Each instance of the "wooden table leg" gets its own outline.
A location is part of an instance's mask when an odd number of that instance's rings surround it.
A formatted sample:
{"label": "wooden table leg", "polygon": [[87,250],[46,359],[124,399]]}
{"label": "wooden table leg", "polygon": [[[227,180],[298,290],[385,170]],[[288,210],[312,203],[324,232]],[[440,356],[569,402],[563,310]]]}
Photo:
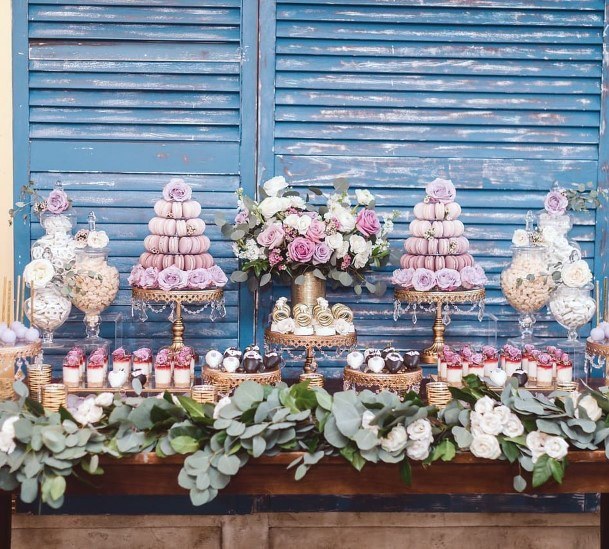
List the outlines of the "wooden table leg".
{"label": "wooden table leg", "polygon": [[609,549],[609,493],[600,493],[600,545],[601,549]]}
{"label": "wooden table leg", "polygon": [[0,549],[10,549],[11,545],[11,533],[12,511],[12,501],[11,492],[8,492],[0,490]]}

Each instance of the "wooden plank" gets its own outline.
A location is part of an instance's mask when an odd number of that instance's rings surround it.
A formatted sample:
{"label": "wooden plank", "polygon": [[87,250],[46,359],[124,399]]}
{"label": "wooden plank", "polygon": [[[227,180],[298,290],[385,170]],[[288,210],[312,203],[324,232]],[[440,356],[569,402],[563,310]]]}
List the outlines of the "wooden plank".
{"label": "wooden plank", "polygon": [[533,26],[600,27],[603,23],[602,12],[577,10],[568,5],[564,7],[568,9],[539,11],[525,10],[498,11],[474,6],[467,10],[460,8],[445,9],[436,7],[428,8],[424,4],[420,7],[369,6],[365,7],[343,6],[335,6],[331,5],[295,6],[282,5],[277,11],[278,20],[330,21],[344,23],[359,22],[363,23],[408,24],[453,25],[457,23],[464,25],[498,25]]}
{"label": "wooden plank", "polygon": [[31,170],[36,171],[85,171],[118,172],[149,172],[154,171],[162,173],[235,173],[238,165],[238,144],[206,143],[203,155],[201,144],[184,142],[176,143],[83,141],[48,140],[31,140]]}
{"label": "wooden plank", "polygon": [[111,72],[118,73],[171,74],[240,74],[240,65],[236,62],[216,62],[199,61],[187,62],[177,61],[159,62],[137,61],[95,61],[73,60],[32,60],[29,64],[30,71],[51,72],[81,72],[104,73]]}
{"label": "wooden plank", "polygon": [[[138,6],[161,6],[166,8],[171,7],[197,7],[201,8],[210,7],[215,7],[236,8],[241,6],[241,0],[138,0]],[[86,0],[88,5],[121,6],[119,5],[133,6],[132,0]],[[50,4],[55,5],[78,5],[82,4],[82,0],[33,0],[32,3],[46,5]]]}

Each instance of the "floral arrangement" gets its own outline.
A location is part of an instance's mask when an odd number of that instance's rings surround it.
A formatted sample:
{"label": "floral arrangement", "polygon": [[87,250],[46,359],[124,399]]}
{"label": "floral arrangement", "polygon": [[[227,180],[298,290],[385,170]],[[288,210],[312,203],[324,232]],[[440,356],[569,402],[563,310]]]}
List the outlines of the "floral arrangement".
{"label": "floral arrangement", "polygon": [[221,288],[225,286],[228,281],[228,279],[223,271],[218,265],[214,265],[208,268],[199,268],[188,271],[181,270],[173,265],[165,269],[160,270],[154,267],[149,267],[145,268],[138,263],[132,269],[128,278],[128,283],[133,287],[140,287],[150,289],[160,288],[164,291],[181,290],[185,289],[196,290],[202,290],[212,288]]}
{"label": "floral arrangement", "polygon": [[300,281],[299,276],[312,271],[319,279],[330,279],[343,286],[353,286],[358,294],[363,284],[372,292],[382,292],[384,288],[366,281],[363,273],[371,266],[383,266],[389,259],[388,235],[392,232],[395,213],[385,215],[382,224],[375,210],[375,197],[367,190],[356,190],[354,197],[350,196],[348,187],[341,181],[335,185],[336,192],[326,197],[319,188],[310,187],[311,192],[324,198],[325,204],[319,207],[312,204],[308,195],[304,198],[290,186],[282,176],[276,176],[264,183],[259,190],[262,200],[255,201],[245,196],[241,188],[238,192],[238,211],[233,224],[216,219],[224,234],[232,239],[234,255],[242,261],[241,270],[234,272],[230,278],[236,282],[250,281],[251,287],[263,286],[271,281],[273,276]]}
{"label": "floral arrangement", "polygon": [[551,216],[560,216],[565,214],[568,210],[573,211],[587,211],[589,207],[594,208],[600,207],[602,204],[601,200],[609,198],[609,190],[605,189],[587,189],[585,184],[579,184],[573,189],[567,189],[560,187],[556,181],[553,188],[546,196],[544,200],[544,210]]}
{"label": "floral arrangement", "polygon": [[518,461],[522,471],[514,479],[514,490],[523,491],[529,481],[535,488],[552,479],[562,483],[570,448],[593,450],[609,447],[609,400],[605,393],[588,390],[584,394],[557,392],[548,396],[532,394],[512,382],[498,395],[475,376],[464,377],[464,388],[450,388],[454,399],[441,411],[426,405],[412,392],[401,401],[395,394],[346,391],[331,395],[321,388],[309,389],[308,384],[263,386],[247,381],[214,406],[200,404],[187,397],[165,394],[157,398],[124,398],[107,392],[82,399],[71,395],[67,408],[56,412],[47,411],[29,397],[24,383],[14,384],[20,400],[0,402],[0,490],[20,490],[21,500],[31,502],[40,494],[42,501],[55,508],[62,506],[67,477],[84,471],[90,474],[104,474],[98,463],[100,454],[117,458],[143,452],[154,452],[160,457],[178,454],[187,455],[177,482],[190,493],[192,504],[201,505],[213,499],[251,457],[296,451],[302,453],[288,467],[295,467],[295,480],[302,478],[310,468],[327,456],[342,456],[358,470],[376,462],[399,463],[402,479],[410,484],[412,461],[428,465],[437,460],[451,461],[460,450],[484,459]]}
{"label": "floral arrangement", "polygon": [[46,198],[42,197],[36,189],[33,182],[29,182],[28,184],[23,186],[20,193],[22,200],[15,203],[15,207],[9,210],[9,225],[13,224],[15,216],[21,211],[25,211],[24,216],[24,220],[28,220],[28,215],[29,207],[37,215],[47,212],[54,214],[60,214],[65,212],[71,207],[72,201],[62,187],[61,182],[57,182],[54,188]]}
{"label": "floral arrangement", "polygon": [[108,246],[109,242],[109,237],[105,231],[101,231],[86,229],[79,229],[74,237],[75,245],[77,249],[83,249],[88,247],[94,249],[102,249]]}

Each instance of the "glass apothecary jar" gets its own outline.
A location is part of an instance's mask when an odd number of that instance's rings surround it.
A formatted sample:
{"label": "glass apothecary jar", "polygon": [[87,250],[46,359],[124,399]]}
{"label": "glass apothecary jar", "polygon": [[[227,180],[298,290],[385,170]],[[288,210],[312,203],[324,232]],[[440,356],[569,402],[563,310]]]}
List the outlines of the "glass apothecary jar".
{"label": "glass apothecary jar", "polygon": [[596,303],[591,294],[593,287],[590,283],[582,288],[573,288],[562,285],[560,285],[552,295],[548,305],[549,310],[556,321],[562,326],[568,330],[568,336],[564,344],[571,347],[576,346],[583,346],[586,344],[578,340],[578,329],[588,323],[592,318],[596,311]]}
{"label": "glass apothecary jar", "polygon": [[43,288],[31,290],[31,296],[24,302],[24,311],[31,324],[42,332],[42,340],[45,348],[49,348],[54,346],[54,332],[64,324],[70,313],[72,305],[70,301],[55,284],[49,284]]}
{"label": "glass apothecary jar", "polygon": [[549,300],[555,285],[551,276],[548,272],[546,257],[547,249],[543,246],[512,246],[512,262],[501,274],[501,288],[509,304],[519,313],[520,337],[519,342],[526,343],[533,341],[533,327],[536,321],[536,314]]}

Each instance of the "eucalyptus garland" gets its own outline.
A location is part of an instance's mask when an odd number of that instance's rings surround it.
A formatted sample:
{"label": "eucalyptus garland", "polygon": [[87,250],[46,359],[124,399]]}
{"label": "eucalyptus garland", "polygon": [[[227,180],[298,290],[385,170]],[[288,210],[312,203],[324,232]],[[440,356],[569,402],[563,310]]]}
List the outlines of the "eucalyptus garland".
{"label": "eucalyptus garland", "polygon": [[398,463],[403,481],[409,485],[413,460],[427,465],[438,460],[451,461],[458,452],[469,451],[480,458],[505,460],[519,464],[519,474],[514,477],[514,490],[523,491],[529,483],[535,488],[552,479],[562,483],[570,448],[586,450],[604,449],[609,458],[609,400],[605,393],[588,389],[582,394],[557,392],[545,397],[510,384],[499,395],[474,376],[466,376],[463,388],[451,388],[454,398],[443,411],[424,404],[414,392],[401,399],[391,392],[349,391],[332,394],[304,383],[289,387],[283,384],[273,387],[246,382],[215,405],[202,405],[187,397],[166,393],[160,398],[122,397],[108,393],[82,398],[55,412],[45,411],[39,403],[31,399],[23,382],[14,384],[19,400],[0,402],[0,490],[20,490],[20,497],[26,504],[38,498],[55,509],[63,504],[67,477],[87,474],[102,475],[99,456],[120,458],[143,452],[155,452],[158,457],[180,454],[187,456],[178,477],[179,485],[189,491],[193,505],[202,505],[213,499],[251,458],[276,455],[281,452],[301,453],[288,467],[295,468],[295,480],[301,479],[310,468],[328,456],[341,456],[360,472],[367,463]]}

